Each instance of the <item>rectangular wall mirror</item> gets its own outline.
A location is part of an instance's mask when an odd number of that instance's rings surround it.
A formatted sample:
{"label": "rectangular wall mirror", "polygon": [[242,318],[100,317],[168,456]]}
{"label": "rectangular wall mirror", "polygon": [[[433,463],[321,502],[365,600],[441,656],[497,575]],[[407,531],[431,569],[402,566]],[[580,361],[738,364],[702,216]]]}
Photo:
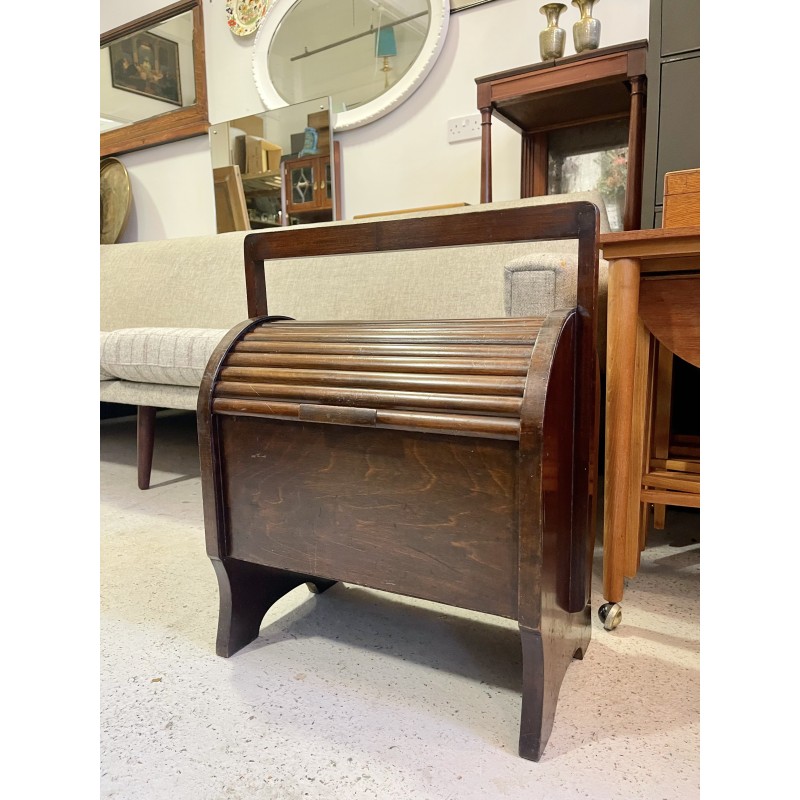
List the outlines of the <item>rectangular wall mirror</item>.
{"label": "rectangular wall mirror", "polygon": [[208,118],[202,9],[202,0],[183,0],[100,35],[100,156],[106,157],[203,134],[208,130]]}
{"label": "rectangular wall mirror", "polygon": [[[217,210],[217,232],[265,228],[341,219],[341,193],[339,145],[333,138],[331,128],[330,97],[323,97],[214,125],[209,128]],[[231,213],[230,209],[244,203],[242,214]],[[245,227],[238,222],[243,216],[246,220]]]}

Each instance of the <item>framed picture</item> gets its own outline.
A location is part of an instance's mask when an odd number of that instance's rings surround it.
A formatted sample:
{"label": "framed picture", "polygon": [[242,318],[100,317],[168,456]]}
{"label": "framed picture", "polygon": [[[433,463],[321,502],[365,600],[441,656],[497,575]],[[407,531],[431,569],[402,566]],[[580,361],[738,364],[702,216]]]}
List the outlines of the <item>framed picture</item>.
{"label": "framed picture", "polygon": [[178,43],[146,31],[142,31],[120,40],[113,42],[109,45],[111,68],[111,84],[115,88],[158,99],[182,107]]}

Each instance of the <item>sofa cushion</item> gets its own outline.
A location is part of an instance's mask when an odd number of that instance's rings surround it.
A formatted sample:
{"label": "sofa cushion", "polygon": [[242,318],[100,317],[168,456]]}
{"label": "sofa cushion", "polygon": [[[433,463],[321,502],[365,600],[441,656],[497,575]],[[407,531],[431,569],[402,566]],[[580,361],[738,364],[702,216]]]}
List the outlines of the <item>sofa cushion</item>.
{"label": "sofa cushion", "polygon": [[100,383],[100,400],[104,402],[137,406],[150,406],[158,408],[177,409],[193,411],[197,409],[198,401],[198,387],[135,382],[123,380],[112,380]]}
{"label": "sofa cushion", "polygon": [[[577,291],[577,257],[573,254],[541,253],[532,252],[526,256],[512,260],[505,266],[505,292],[504,315],[512,317],[543,316],[555,309],[571,307],[575,302]],[[598,317],[598,336],[597,347],[601,368],[605,371],[608,262],[599,258]]]}
{"label": "sofa cushion", "polygon": [[108,332],[100,331],[100,353],[101,357],[100,372],[100,381],[115,380],[115,376],[104,369],[102,365],[102,360],[103,352],[107,338],[110,334]]}
{"label": "sofa cushion", "polygon": [[105,330],[140,327],[230,328],[248,317],[243,260],[243,241],[248,231],[151,241],[100,245],[100,329]]}
{"label": "sofa cushion", "polygon": [[115,378],[142,383],[167,384],[199,387],[206,366],[214,350],[229,329],[181,328],[155,328],[126,328],[115,330],[101,337],[101,370]]}

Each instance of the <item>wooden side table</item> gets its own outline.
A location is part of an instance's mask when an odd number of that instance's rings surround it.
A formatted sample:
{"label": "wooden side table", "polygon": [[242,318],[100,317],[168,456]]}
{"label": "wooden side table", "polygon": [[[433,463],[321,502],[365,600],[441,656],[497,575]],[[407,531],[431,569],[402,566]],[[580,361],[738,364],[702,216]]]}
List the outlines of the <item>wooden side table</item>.
{"label": "wooden side table", "polygon": [[548,159],[550,133],[570,128],[577,128],[607,120],[628,119],[628,162],[623,219],[623,230],[640,228],[640,217],[644,139],[647,41],[641,40],[547,62],[543,62],[476,78],[478,108],[482,114],[481,202],[492,202],[492,158],[491,133],[492,115],[496,116],[522,135],[520,196],[524,198],[548,194]]}
{"label": "wooden side table", "polygon": [[[699,507],[699,474],[671,470],[668,463],[653,477],[648,447],[650,396],[653,385],[655,341],[664,345],[673,353],[699,368],[699,336],[700,227],[694,226],[606,234],[598,237],[602,257],[609,261],[606,396],[605,499],[603,559],[603,593],[607,602],[599,612],[608,630],[618,624],[625,577],[635,577],[643,544],[641,533],[642,502]],[[606,616],[615,604],[613,625]]]}

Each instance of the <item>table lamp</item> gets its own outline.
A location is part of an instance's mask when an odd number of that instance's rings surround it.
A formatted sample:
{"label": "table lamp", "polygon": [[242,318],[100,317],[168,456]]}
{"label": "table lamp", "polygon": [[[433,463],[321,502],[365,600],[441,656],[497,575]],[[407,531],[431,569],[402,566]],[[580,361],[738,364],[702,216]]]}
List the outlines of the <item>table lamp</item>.
{"label": "table lamp", "polygon": [[397,55],[396,41],[393,27],[378,28],[376,40],[376,56],[383,59],[383,66],[381,68],[385,75],[385,89],[389,86],[388,72],[392,69],[389,63],[389,58]]}

